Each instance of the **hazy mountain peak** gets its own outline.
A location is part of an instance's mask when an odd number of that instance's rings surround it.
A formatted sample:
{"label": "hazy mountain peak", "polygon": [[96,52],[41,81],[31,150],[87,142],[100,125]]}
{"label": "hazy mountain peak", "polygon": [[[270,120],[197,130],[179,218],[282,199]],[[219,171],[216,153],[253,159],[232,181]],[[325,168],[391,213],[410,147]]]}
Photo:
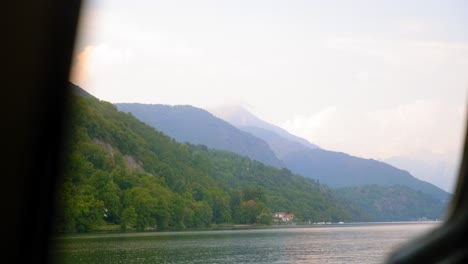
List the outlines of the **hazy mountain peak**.
{"label": "hazy mountain peak", "polygon": [[242,127],[255,127],[271,131],[287,139],[304,145],[312,149],[319,148],[317,145],[311,143],[307,140],[303,138],[294,135],[282,128],[267,122],[259,118],[253,114],[243,107],[238,105],[227,105],[208,109],[206,109],[214,115],[232,124],[233,125],[242,129]]}
{"label": "hazy mountain peak", "polygon": [[223,119],[236,126],[253,126],[251,125],[256,124],[267,123],[260,119],[251,113],[243,107],[239,105],[226,105],[219,107],[208,109],[211,113],[220,118]]}

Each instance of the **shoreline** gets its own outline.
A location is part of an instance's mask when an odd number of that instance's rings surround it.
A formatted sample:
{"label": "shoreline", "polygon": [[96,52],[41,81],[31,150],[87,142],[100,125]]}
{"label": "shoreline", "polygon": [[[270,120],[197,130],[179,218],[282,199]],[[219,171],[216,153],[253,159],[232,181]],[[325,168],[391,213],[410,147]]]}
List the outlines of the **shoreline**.
{"label": "shoreline", "polygon": [[191,234],[214,234],[217,232],[222,231],[261,230],[287,229],[304,228],[320,228],[333,227],[331,228],[348,227],[373,226],[380,225],[397,225],[420,224],[440,224],[444,222],[443,220],[427,220],[423,221],[396,221],[374,222],[356,222],[334,223],[323,223],[276,225],[225,225],[213,227],[192,229],[177,230],[149,231],[133,231],[110,230],[96,231],[84,233],[79,233],[57,234],[52,237],[53,240],[58,239],[93,238],[120,237],[157,236]]}

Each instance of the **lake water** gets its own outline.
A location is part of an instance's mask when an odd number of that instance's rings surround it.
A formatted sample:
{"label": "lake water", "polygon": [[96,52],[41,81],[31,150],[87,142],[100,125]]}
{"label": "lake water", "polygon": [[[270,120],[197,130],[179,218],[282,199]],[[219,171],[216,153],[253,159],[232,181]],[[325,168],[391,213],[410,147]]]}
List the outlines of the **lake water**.
{"label": "lake water", "polygon": [[436,227],[438,222],[418,222],[414,223],[394,223],[318,225],[303,227],[238,230],[177,232],[108,234],[90,234],[61,238],[57,239],[55,253],[59,263],[202,263],[356,263],[381,263],[394,248]]}

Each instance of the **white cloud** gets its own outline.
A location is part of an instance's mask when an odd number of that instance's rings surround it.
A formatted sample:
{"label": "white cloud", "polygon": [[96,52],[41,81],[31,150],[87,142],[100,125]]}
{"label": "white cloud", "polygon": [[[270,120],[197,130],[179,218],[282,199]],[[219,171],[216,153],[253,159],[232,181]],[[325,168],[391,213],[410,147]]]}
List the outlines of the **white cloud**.
{"label": "white cloud", "polygon": [[428,20],[418,19],[413,19],[404,19],[396,20],[394,23],[397,28],[401,31],[406,32],[413,34],[429,33],[434,30],[438,29],[438,25],[432,21]]}
{"label": "white cloud", "polygon": [[373,58],[378,60],[391,66],[396,66],[401,69],[412,70],[424,69],[425,71],[429,67],[439,67],[449,65],[463,66],[464,70],[468,70],[468,43],[464,42],[448,41],[420,41],[404,39],[388,38],[356,35],[354,36],[331,36],[326,39],[325,44],[327,48],[347,53],[347,54],[363,56],[363,58]]}
{"label": "white cloud", "polygon": [[328,124],[333,121],[334,116],[335,117],[337,110],[336,106],[331,106],[318,112],[308,116],[302,115],[297,116],[291,120],[286,122],[285,126],[294,130],[300,129],[302,128],[306,128],[311,131],[315,131],[320,128],[324,126],[324,124]]}
{"label": "white cloud", "polygon": [[[383,159],[395,156],[401,156],[416,155],[423,150],[436,154],[447,154],[459,150],[464,130],[465,114],[466,109],[438,102],[418,100],[412,103],[401,105],[391,108],[385,108],[372,111],[352,111],[334,106],[328,107],[318,112],[307,115],[299,115],[285,122],[282,126],[292,132],[307,138],[313,142],[330,149],[340,150],[362,156]],[[347,139],[345,145],[341,145],[345,138]]]}

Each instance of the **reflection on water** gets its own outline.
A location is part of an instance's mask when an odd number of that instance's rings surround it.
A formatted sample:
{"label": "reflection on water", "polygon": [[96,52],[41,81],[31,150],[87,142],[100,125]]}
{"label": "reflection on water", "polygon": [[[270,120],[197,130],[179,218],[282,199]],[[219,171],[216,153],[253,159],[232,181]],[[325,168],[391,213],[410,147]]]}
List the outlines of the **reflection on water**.
{"label": "reflection on water", "polygon": [[153,233],[146,233],[86,235],[57,239],[56,254],[60,263],[378,263],[382,262],[390,251],[399,245],[437,226],[436,222],[419,223],[410,223],[347,224],[306,227],[238,230]]}

